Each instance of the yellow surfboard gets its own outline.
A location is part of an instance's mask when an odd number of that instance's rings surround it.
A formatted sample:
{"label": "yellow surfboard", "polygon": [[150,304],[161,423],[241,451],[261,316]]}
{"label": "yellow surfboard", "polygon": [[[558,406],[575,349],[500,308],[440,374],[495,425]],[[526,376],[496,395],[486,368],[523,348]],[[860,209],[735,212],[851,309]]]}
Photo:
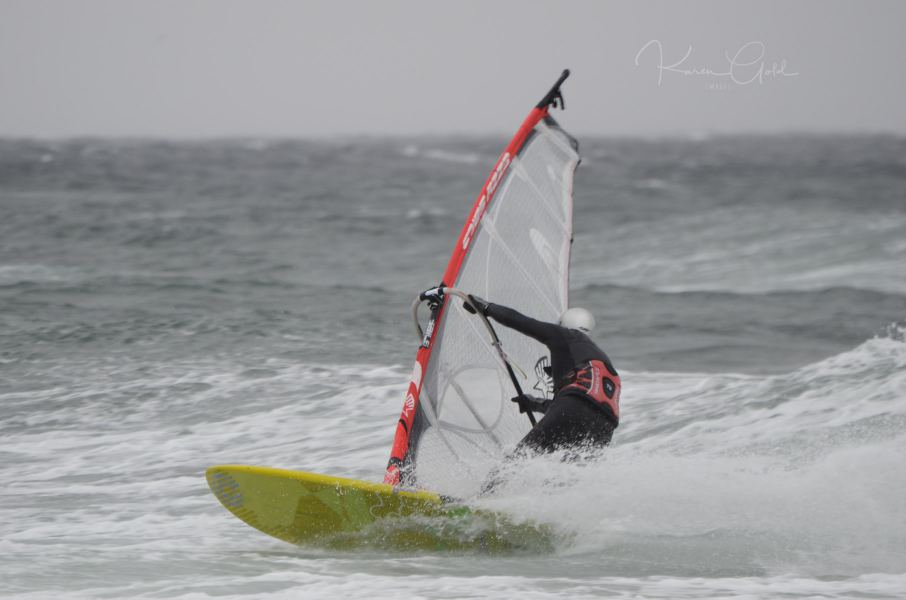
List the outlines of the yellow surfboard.
{"label": "yellow surfboard", "polygon": [[208,484],[219,501],[234,515],[249,525],[267,534],[293,544],[322,546],[336,548],[372,547],[386,549],[481,550],[494,551],[526,550],[545,551],[551,550],[552,536],[546,528],[528,523],[514,523],[502,515],[448,502],[436,494],[422,491],[399,491],[388,485],[304,472],[253,466],[221,465],[209,468],[206,473]]}

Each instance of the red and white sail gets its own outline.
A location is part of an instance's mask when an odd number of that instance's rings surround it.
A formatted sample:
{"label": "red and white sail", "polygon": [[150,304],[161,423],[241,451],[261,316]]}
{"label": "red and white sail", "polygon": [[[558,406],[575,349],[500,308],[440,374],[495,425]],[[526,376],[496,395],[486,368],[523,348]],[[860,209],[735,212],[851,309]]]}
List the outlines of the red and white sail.
{"label": "red and white sail", "polygon": [[[529,114],[492,169],[469,214],[442,279],[443,284],[516,309],[535,318],[554,322],[568,306],[568,281],[572,223],[572,191],[574,171],[579,162],[578,143],[549,116],[549,107],[560,97],[559,86],[569,73],[565,72],[555,86]],[[480,319],[465,311],[459,299],[448,295],[416,357],[384,482],[430,490],[462,498],[478,490],[487,475],[527,432],[531,425],[510,400],[516,393],[512,382]],[[543,375],[536,366],[548,353],[538,342],[503,327],[496,328],[508,357],[523,371],[521,385],[528,392],[538,395]]]}

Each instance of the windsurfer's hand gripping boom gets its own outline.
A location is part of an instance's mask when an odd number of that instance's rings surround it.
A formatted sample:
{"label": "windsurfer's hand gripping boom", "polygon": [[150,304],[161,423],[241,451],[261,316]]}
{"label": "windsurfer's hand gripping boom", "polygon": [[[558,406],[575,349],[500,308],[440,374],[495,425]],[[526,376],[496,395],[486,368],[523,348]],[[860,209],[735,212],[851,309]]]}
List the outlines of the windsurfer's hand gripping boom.
{"label": "windsurfer's hand gripping boom", "polygon": [[547,399],[535,397],[527,394],[523,394],[511,398],[511,402],[517,403],[520,409],[520,413],[528,412],[529,411],[541,413],[545,413],[551,404],[553,399]]}
{"label": "windsurfer's hand gripping boom", "polygon": [[489,305],[489,303],[480,297],[469,293],[468,300],[463,300],[463,308],[472,314],[475,314],[479,313],[484,316],[487,316],[487,312]]}
{"label": "windsurfer's hand gripping boom", "polygon": [[468,312],[472,314],[477,314],[486,315],[489,303],[477,295],[470,294],[466,294],[454,288],[449,288],[442,285],[438,285],[424,291],[419,294],[419,301],[423,302],[427,301],[429,307],[433,310],[440,307],[444,301],[446,292],[463,298],[463,308]]}

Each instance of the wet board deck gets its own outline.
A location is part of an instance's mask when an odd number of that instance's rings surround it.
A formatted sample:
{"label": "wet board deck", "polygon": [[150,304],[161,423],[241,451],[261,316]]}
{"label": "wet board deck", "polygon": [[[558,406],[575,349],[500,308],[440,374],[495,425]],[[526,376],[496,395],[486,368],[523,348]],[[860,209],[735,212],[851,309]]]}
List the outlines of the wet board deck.
{"label": "wet board deck", "polygon": [[389,485],[305,472],[244,465],[222,465],[209,468],[206,473],[208,484],[219,501],[234,515],[249,525],[269,535],[293,544],[341,548],[372,547],[388,549],[479,550],[496,551],[527,550],[546,551],[551,550],[552,536],[546,528],[528,523],[515,523],[503,515],[445,501],[439,495],[423,491],[399,491]]}

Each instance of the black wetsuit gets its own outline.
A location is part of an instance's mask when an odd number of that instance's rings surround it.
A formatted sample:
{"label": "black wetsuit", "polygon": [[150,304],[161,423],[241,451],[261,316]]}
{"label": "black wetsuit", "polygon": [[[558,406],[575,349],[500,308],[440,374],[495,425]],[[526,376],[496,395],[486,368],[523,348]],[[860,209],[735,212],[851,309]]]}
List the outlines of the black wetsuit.
{"label": "black wetsuit", "polygon": [[554,384],[554,395],[551,401],[535,404],[545,415],[516,447],[516,452],[527,449],[548,453],[559,448],[590,444],[596,446],[608,444],[619,421],[620,378],[606,354],[583,332],[530,318],[512,309],[489,303],[485,314],[498,322],[537,340],[550,350],[551,374]]}

